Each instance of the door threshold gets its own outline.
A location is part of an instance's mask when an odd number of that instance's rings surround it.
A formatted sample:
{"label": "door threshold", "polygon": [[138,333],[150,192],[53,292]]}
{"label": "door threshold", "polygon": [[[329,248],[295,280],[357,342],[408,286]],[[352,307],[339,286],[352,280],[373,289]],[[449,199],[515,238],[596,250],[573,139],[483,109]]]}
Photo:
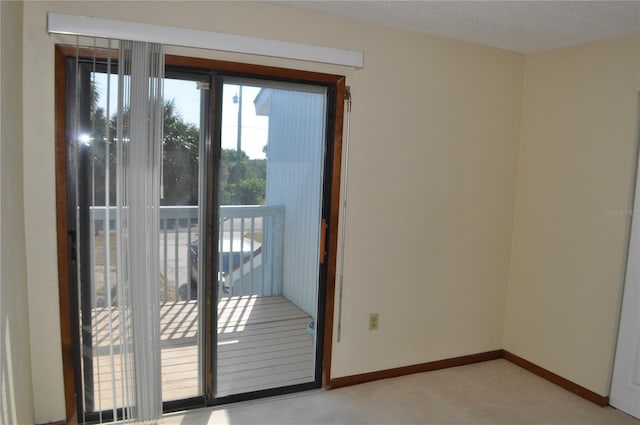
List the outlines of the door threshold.
{"label": "door threshold", "polygon": [[315,394],[320,394],[326,392],[326,388],[318,388],[316,389],[305,390],[297,392],[254,399],[234,402],[192,409],[187,409],[163,414],[162,420],[166,420],[171,421],[172,418],[179,417],[185,415],[197,415],[204,412],[211,411],[220,411],[267,403],[276,401],[293,399]]}

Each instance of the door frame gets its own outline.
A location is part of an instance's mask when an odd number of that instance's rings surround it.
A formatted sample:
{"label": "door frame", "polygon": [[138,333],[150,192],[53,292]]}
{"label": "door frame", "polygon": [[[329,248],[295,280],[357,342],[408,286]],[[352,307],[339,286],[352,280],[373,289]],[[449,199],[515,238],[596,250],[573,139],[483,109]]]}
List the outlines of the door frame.
{"label": "door frame", "polygon": [[[345,76],[257,65],[171,55],[165,55],[165,65],[203,71],[214,71],[221,74],[252,78],[258,77],[294,82],[326,85],[334,98],[332,110],[328,110],[325,168],[331,170],[331,174],[324,177],[323,200],[323,217],[326,221],[325,268],[325,279],[320,279],[318,292],[319,305],[324,305],[324,329],[318,329],[323,335],[321,346],[322,363],[321,386],[326,387],[330,385],[336,274],[337,266],[338,230],[343,134],[345,84]],[[69,181],[66,120],[67,116],[66,96],[67,88],[67,73],[66,58],[70,56],[88,57],[99,56],[107,57],[108,50],[62,45],[55,46],[55,170],[59,305],[61,326],[61,341],[66,418],[68,423],[78,423],[78,406],[75,388],[78,377],[75,366],[74,340],[77,329],[74,325],[71,312],[75,301],[75,293],[72,289],[70,263],[72,258],[73,242],[70,237],[68,218],[70,200],[68,196]],[[232,396],[216,400],[199,397],[182,401],[164,403],[164,411],[232,402],[242,398]],[[216,194],[207,194],[204,207],[214,212]],[[212,114],[215,117],[215,90],[210,90]],[[206,368],[214,363],[205,359],[204,379],[209,380]],[[213,155],[207,155],[207,168],[212,165]],[[207,262],[212,261],[215,253],[207,253]],[[209,290],[209,302],[215,295],[214,291]],[[213,135],[212,128],[214,119],[210,122],[209,135]],[[207,233],[216,231],[208,226]],[[207,283],[212,281],[211,276],[207,276]],[[112,57],[118,53],[111,51]]]}

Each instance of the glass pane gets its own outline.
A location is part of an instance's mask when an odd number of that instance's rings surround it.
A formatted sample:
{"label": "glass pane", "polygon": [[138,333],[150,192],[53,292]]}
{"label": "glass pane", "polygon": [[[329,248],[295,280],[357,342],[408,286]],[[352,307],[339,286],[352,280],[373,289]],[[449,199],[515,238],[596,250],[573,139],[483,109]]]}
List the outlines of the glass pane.
{"label": "glass pane", "polygon": [[80,93],[88,90],[90,105],[80,109],[79,120],[82,131],[78,145],[78,194],[80,257],[79,268],[83,348],[83,375],[85,412],[111,410],[122,405],[123,398],[122,367],[120,360],[120,316],[118,307],[116,229],[116,147],[117,75],[110,78],[106,72],[89,72],[90,81],[81,78],[78,87]]}
{"label": "glass pane", "polygon": [[[200,183],[200,157],[202,125],[201,98],[208,96],[196,81],[166,78],[165,90],[162,179],[159,239],[160,280],[158,284],[161,306],[161,330],[162,397],[164,401],[180,399],[201,395],[200,327],[202,303],[198,302],[200,296],[199,273],[197,261],[199,251]],[[111,410],[121,406],[123,389],[119,351],[119,314],[117,305],[115,212],[116,196],[115,149],[118,82],[116,76],[94,71],[79,86],[80,91],[89,90],[90,107],[79,125],[87,131],[78,144],[78,156],[79,206],[79,232],[82,246],[80,262],[82,348],[85,408],[86,412]]]}
{"label": "glass pane", "polygon": [[216,397],[305,383],[315,382],[315,327],[319,271],[319,251],[324,153],[326,97],[325,89],[294,84],[257,83],[253,81],[228,80],[223,87],[222,130],[222,153],[219,190],[220,208],[219,238]]}
{"label": "glass pane", "polygon": [[202,121],[201,96],[206,96],[206,91],[200,89],[196,81],[165,78],[164,95],[163,165],[160,231],[161,297],[161,335],[162,395],[164,401],[180,399],[201,395],[200,327],[201,307],[198,282],[200,281],[197,263],[200,249],[199,244],[199,209],[200,175],[199,171]]}

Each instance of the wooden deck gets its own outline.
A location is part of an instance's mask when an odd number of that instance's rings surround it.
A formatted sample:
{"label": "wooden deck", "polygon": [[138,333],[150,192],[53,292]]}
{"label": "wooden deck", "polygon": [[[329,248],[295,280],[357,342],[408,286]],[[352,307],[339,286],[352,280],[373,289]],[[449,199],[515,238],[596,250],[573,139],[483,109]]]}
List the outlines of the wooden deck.
{"label": "wooden deck", "polygon": [[[217,397],[233,394],[313,381],[314,372],[314,341],[307,331],[307,326],[311,318],[302,310],[282,296],[225,297],[218,303],[218,356]],[[161,309],[161,350],[163,399],[167,401],[200,395],[199,382],[198,341],[198,306],[196,301],[183,301],[164,305]],[[119,376],[120,366],[119,356],[111,357],[108,350],[109,332],[109,312],[116,329],[112,329],[112,334],[117,337],[118,314],[116,309],[101,308],[94,311],[94,393],[96,410],[112,409],[114,390],[117,401],[122,387]],[[112,367],[116,374],[115,389],[112,384]]]}

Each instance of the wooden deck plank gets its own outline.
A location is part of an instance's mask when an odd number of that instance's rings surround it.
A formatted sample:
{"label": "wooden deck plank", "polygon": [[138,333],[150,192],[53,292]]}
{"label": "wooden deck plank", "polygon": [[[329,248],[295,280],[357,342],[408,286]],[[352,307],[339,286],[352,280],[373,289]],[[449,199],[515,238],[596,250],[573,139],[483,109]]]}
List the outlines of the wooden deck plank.
{"label": "wooden deck plank", "polygon": [[310,338],[306,331],[300,331],[293,335],[290,331],[286,331],[266,339],[257,339],[242,338],[235,340],[233,344],[218,345],[218,353],[228,353],[237,351],[264,347],[278,346],[287,344],[301,342],[299,341],[307,342]]}
{"label": "wooden deck plank", "polygon": [[293,365],[297,363],[304,362],[311,364],[314,362],[310,359],[307,352],[303,354],[279,357],[273,357],[269,359],[263,359],[252,361],[247,361],[240,363],[221,365],[218,366],[218,370],[221,375],[221,379],[223,379],[224,375],[228,373],[232,373],[246,371],[254,372],[258,370],[272,368],[290,364]]}
{"label": "wooden deck plank", "polygon": [[248,354],[243,356],[226,358],[227,359],[218,359],[218,367],[223,367],[229,365],[262,360],[266,360],[291,356],[296,356],[302,354],[309,356],[311,356],[311,351],[308,346],[303,346],[299,348],[287,350],[286,352],[280,351],[275,351],[270,353]]}
{"label": "wooden deck plank", "polygon": [[[307,325],[311,319],[306,313],[282,296],[254,297],[243,296],[220,299],[218,306],[218,363],[217,396],[221,396],[313,381],[314,370],[314,354],[313,339],[307,332]],[[163,399],[170,400],[198,396],[198,306],[196,301],[185,301],[162,305],[161,310],[161,352]],[[112,321],[111,333],[115,340],[119,337],[119,311],[115,308],[100,308],[94,310],[94,351],[100,355],[94,358],[94,370],[96,382],[96,407],[100,403],[101,409],[110,409],[113,405],[112,368],[116,376],[120,373],[121,363],[117,357],[112,365],[108,355],[109,329],[109,313]],[[115,381],[116,400],[121,398],[122,385],[120,381]]]}

